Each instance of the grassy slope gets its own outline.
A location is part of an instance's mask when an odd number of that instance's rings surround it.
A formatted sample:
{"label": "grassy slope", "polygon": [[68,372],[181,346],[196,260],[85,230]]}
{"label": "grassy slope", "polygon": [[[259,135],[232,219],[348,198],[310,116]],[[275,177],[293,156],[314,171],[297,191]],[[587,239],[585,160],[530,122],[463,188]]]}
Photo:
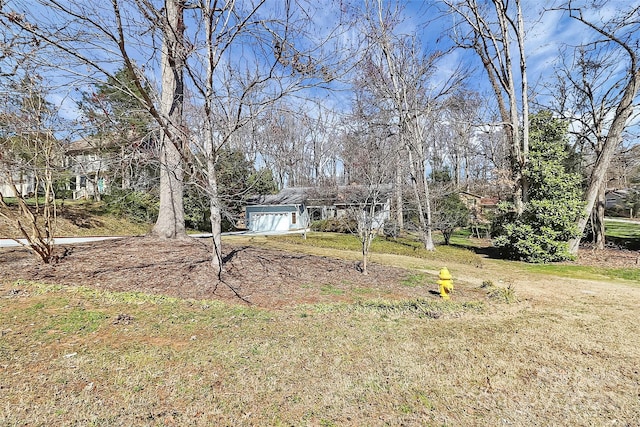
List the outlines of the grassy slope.
{"label": "grassy slope", "polygon": [[[482,260],[467,251],[443,247],[435,254],[426,254],[408,244],[393,246],[379,242],[372,255],[373,260],[433,272],[446,262],[454,272],[454,280],[478,284],[485,280],[514,284],[519,302],[509,305],[495,301],[483,306],[440,306],[441,316],[426,316],[406,305],[374,301],[350,305],[319,305],[269,311],[205,301],[187,301],[129,293],[111,293],[82,288],[64,288],[28,283],[0,284],[0,425],[152,425],[266,425],[323,426],[362,425],[452,426],[483,425],[633,425],[640,417],[639,391],[640,339],[640,287],[629,283],[593,281],[597,274],[565,272],[565,279],[549,278],[523,264]],[[324,236],[320,246],[301,245],[300,239],[254,238],[251,243],[357,259],[352,241]]]}
{"label": "grassy slope", "polygon": [[[58,207],[57,216],[57,224],[55,232],[56,237],[108,236],[135,235],[145,235],[149,230],[152,225],[132,222],[124,218],[115,217],[104,212],[101,204],[97,203],[73,202],[66,201],[64,205]],[[0,238],[22,237],[16,229],[14,225],[1,218],[0,219]]]}
{"label": "grassy slope", "polygon": [[640,250],[640,222],[633,222],[626,220],[609,220],[605,222],[606,235],[608,243],[612,243],[632,250]]}
{"label": "grassy slope", "polygon": [[[460,271],[466,271],[468,276],[484,276],[490,281],[492,275],[507,271],[509,275],[528,274],[546,275],[593,280],[620,279],[640,282],[640,269],[592,267],[568,264],[531,264],[498,260],[483,259],[467,248],[476,245],[477,241],[456,237],[457,246],[439,246],[437,251],[431,252],[422,249],[419,242],[401,239],[395,240],[376,239],[372,245],[370,257],[375,262],[409,268],[436,271],[443,266],[454,266]],[[324,233],[311,233],[307,243],[296,235],[263,238],[259,237],[249,238],[248,242],[285,246],[289,249],[319,255],[330,255],[341,252],[341,256],[356,260],[360,258],[358,239],[352,236]],[[247,239],[242,236],[235,239]]]}

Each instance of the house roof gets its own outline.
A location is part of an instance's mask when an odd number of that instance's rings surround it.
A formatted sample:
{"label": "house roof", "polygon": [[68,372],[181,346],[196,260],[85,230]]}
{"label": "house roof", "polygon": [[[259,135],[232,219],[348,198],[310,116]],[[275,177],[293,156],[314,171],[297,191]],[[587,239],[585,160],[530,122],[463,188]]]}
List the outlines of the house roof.
{"label": "house roof", "polygon": [[486,207],[495,206],[499,203],[500,199],[497,197],[483,197],[479,200],[481,205]]}
{"label": "house roof", "polygon": [[358,185],[351,185],[349,186],[317,187],[297,187],[285,188],[275,195],[267,195],[257,196],[251,200],[249,204],[254,205],[268,205],[305,204],[309,206],[321,206],[360,203],[372,198],[373,196],[377,196],[377,202],[387,198],[391,191],[391,185],[382,185],[377,188]]}
{"label": "house roof", "polygon": [[112,142],[101,141],[96,139],[84,138],[77,140],[70,143],[65,147],[65,153],[70,154],[91,153],[98,152],[102,149],[106,148],[115,147],[116,144]]}
{"label": "house roof", "polygon": [[632,189],[626,188],[624,189],[610,189],[606,190],[606,195],[609,196],[611,195],[619,197],[627,197],[632,191]]}
{"label": "house roof", "polygon": [[90,136],[76,140],[67,144],[65,148],[66,155],[67,154],[97,153],[103,151],[111,151],[116,150],[124,145],[139,144],[145,142],[149,137],[149,135],[141,135],[129,132],[126,132],[121,135],[120,134],[109,137],[108,135],[98,136]]}
{"label": "house roof", "polygon": [[460,191],[457,193],[461,196],[466,196],[471,197],[477,199],[481,199],[482,197],[482,196],[466,191]]}

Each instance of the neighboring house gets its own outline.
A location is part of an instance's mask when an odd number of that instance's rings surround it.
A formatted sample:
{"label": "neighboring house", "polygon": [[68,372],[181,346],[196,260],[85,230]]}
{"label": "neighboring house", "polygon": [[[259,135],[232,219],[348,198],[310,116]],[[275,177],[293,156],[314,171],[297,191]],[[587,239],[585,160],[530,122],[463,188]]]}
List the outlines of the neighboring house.
{"label": "neighboring house", "polygon": [[624,188],[626,189],[607,190],[605,194],[605,210],[606,214],[611,216],[638,217],[638,212],[640,212],[640,190],[633,188]]}
{"label": "neighboring house", "polygon": [[461,199],[470,212],[472,220],[478,222],[487,222],[488,220],[487,215],[495,211],[496,210],[499,199],[495,197],[485,197],[464,191],[458,193]]}
{"label": "neighboring house", "polygon": [[462,191],[458,193],[463,202],[469,210],[470,216],[470,225],[472,233],[479,238],[484,237],[489,237],[491,219],[491,215],[496,211],[499,199],[495,197],[484,197],[468,192]]}
{"label": "neighboring house", "polygon": [[618,210],[622,210],[626,209],[626,204],[628,196],[631,194],[632,189],[612,189],[606,191],[605,196],[605,209]]}
{"label": "neighboring house", "polygon": [[308,226],[307,215],[304,205],[288,204],[280,205],[261,205],[247,206],[246,211],[246,223],[250,231],[259,232],[275,232],[297,230],[304,229]]}
{"label": "neighboring house", "polygon": [[133,136],[127,142],[104,141],[88,138],[75,141],[66,146],[64,164],[66,169],[71,172],[72,176],[69,183],[69,188],[73,193],[73,199],[89,198],[108,193],[115,184],[120,188],[141,191],[148,188],[150,182],[153,182],[155,171],[152,165],[153,151],[153,137],[148,135],[142,139],[138,139]]}
{"label": "neighboring house", "polygon": [[246,208],[245,218],[247,229],[256,232],[267,232],[286,231],[303,229],[307,227],[309,223],[309,219],[305,203],[305,194],[290,188],[282,190],[278,195],[268,195],[255,197]]}
{"label": "neighboring house", "polygon": [[458,194],[461,200],[470,211],[476,211],[480,209],[480,204],[482,197],[479,195],[464,191],[460,191]]}
{"label": "neighboring house", "polygon": [[97,194],[106,194],[109,183],[105,173],[114,161],[114,156],[112,152],[102,149],[91,141],[86,138],[70,143],[65,151],[65,168],[72,174],[69,184],[69,190],[71,190],[73,195],[73,199],[78,199],[94,197]]}
{"label": "neighboring house", "polygon": [[[346,186],[319,188],[311,187],[286,188],[276,195],[261,196],[254,198],[246,208],[245,218],[247,227],[250,231],[261,232],[297,230],[306,228],[314,221],[347,217],[354,209],[363,211],[373,207],[376,213],[373,219],[373,229],[379,229],[390,216],[390,186],[386,186],[379,191],[374,191],[363,186]],[[371,199],[377,195],[376,200]]]}
{"label": "neighboring house", "polygon": [[[108,193],[115,177],[119,187],[126,189],[134,189],[138,190],[146,188],[155,177],[153,167],[149,166],[152,153],[150,147],[153,143],[152,138],[139,139],[133,138],[124,144],[111,141],[102,141],[90,138],[78,140],[64,145],[64,156],[60,158],[56,157],[56,171],[61,167],[70,177],[66,189],[72,191],[72,199],[92,198],[96,196]],[[9,169],[13,171],[12,179],[22,196],[29,196],[35,194],[37,182],[33,172],[14,164],[5,162],[0,165],[0,192],[5,197],[13,197],[13,191],[3,170]]]}
{"label": "neighboring house", "polygon": [[[12,174],[12,179],[18,191],[25,197],[35,194],[36,184],[35,176],[31,173],[28,173],[19,171]],[[5,197],[14,197],[13,188],[7,180],[7,178],[4,172],[0,170],[0,193]]]}
{"label": "neighboring house", "polygon": [[500,199],[497,197],[482,197],[479,204],[481,216],[486,218],[488,214],[489,215],[493,213],[497,210]]}

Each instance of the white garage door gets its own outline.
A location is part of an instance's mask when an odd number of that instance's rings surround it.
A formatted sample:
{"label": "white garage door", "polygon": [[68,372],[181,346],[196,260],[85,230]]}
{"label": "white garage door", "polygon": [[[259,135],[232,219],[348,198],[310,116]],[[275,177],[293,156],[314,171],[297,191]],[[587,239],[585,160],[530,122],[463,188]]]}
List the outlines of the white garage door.
{"label": "white garage door", "polygon": [[256,213],[252,215],[251,227],[252,231],[289,231],[289,213]]}

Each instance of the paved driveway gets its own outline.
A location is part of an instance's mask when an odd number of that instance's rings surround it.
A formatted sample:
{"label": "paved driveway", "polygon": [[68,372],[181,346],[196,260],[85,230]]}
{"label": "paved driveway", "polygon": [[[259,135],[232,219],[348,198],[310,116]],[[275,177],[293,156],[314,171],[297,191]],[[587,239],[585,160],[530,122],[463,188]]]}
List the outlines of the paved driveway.
{"label": "paved driveway", "polygon": [[[71,238],[55,238],[54,243],[58,245],[60,244],[64,244],[83,243],[97,241],[122,238],[120,237],[75,237]],[[26,244],[26,239],[18,239],[18,242],[12,239],[0,239],[0,247],[14,247],[21,246],[21,243]]]}

